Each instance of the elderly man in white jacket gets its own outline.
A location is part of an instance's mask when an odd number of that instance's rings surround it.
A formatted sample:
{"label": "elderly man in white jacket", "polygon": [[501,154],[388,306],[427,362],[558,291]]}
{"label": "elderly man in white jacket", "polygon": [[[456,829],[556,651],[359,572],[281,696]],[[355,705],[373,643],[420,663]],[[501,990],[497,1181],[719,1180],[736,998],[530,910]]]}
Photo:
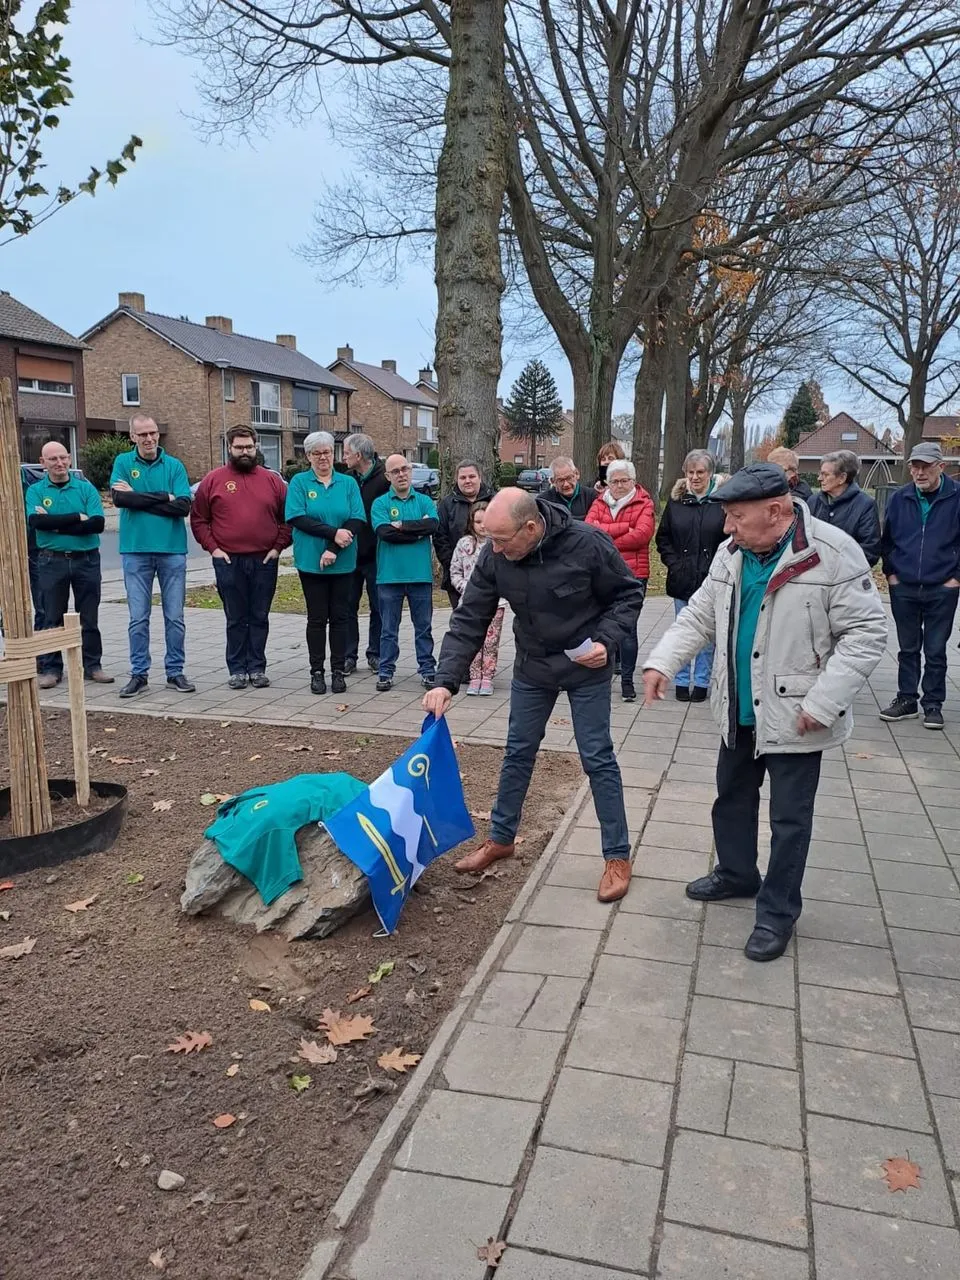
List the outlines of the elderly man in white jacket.
{"label": "elderly man in white jacket", "polygon": [[[887,637],[886,616],[862,550],[846,533],[812,517],[807,506],[791,497],[783,469],[768,463],[747,465],[711,495],[724,504],[728,540],[718,550],[707,579],[651,653],[644,666],[645,702],[663,698],[676,672],[708,644],[716,643],[710,705],[722,733],[712,818],[717,855],[716,870],[686,886],[689,898],[707,901],[756,896],[756,923],[744,950],[749,959],[774,960],[785,951],[802,908],[801,885],[810,841],[822,751],[840,744],[852,733],[852,703],[884,653]],[[758,873],[758,825],[760,790],[765,774],[770,776],[771,853],[765,878]]]}

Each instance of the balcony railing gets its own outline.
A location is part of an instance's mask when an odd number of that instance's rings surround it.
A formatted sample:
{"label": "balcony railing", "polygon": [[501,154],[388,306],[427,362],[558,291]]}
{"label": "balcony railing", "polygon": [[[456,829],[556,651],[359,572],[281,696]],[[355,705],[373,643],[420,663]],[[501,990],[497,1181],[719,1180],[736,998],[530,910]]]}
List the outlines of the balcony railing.
{"label": "balcony railing", "polygon": [[289,431],[300,434],[306,434],[316,431],[328,431],[332,434],[336,429],[337,418],[333,415],[317,413],[313,414],[287,407],[270,409],[254,405],[251,408],[251,424],[260,430],[275,431]]}
{"label": "balcony railing", "polygon": [[426,427],[418,426],[418,443],[425,444],[434,444],[438,443],[438,432],[436,427]]}

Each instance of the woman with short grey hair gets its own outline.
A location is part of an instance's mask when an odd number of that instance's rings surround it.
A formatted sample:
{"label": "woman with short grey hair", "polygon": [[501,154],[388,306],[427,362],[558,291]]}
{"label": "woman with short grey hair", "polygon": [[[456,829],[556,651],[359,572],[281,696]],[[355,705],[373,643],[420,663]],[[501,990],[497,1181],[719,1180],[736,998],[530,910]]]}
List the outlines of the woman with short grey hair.
{"label": "woman with short grey hair", "polygon": [[857,479],[860,469],[860,457],[848,450],[837,450],[824,455],[821,461],[819,476],[820,490],[813,493],[808,504],[813,516],[840,529],[854,539],[862,549],[869,565],[873,567],[880,559],[881,533],[879,515],[875,500],[860,489]]}

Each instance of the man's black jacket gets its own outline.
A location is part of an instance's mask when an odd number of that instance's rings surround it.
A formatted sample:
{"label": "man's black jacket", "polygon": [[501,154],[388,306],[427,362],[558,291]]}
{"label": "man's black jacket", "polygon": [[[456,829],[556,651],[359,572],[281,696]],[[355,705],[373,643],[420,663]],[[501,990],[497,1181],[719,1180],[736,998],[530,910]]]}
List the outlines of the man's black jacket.
{"label": "man's black jacket", "polygon": [[379,497],[389,492],[390,482],[385,475],[385,463],[375,455],[373,467],[364,478],[352,472],[359,486],[367,521],[360,529],[356,536],[357,544],[357,565],[368,563],[376,559],[377,538],[370,522],[370,513],[373,502]]}
{"label": "man's black jacket", "polygon": [[494,495],[494,491],[483,481],[477,496],[470,500],[456,488],[439,502],[437,510],[438,526],[434,538],[434,550],[442,568],[442,589],[451,587],[450,566],[453,552],[459,539],[464,536],[470,509],[474,502],[489,501]]}
{"label": "man's black jacket", "polygon": [[598,495],[596,491],[590,487],[579,484],[572,498],[568,499],[554,486],[547,489],[542,495],[545,500],[568,510],[575,519],[583,521]]}
{"label": "man's black jacket", "polygon": [[[608,535],[573,518],[568,511],[537,497],[537,506],[546,526],[542,543],[520,562],[493,551],[489,541],[483,548],[442,644],[436,683],[455,693],[466,676],[502,597],[513,609],[516,650],[514,676],[544,688],[565,689],[612,678],[614,650],[635,627],[643,604],[644,588],[630,572]],[[606,645],[609,660],[605,668],[589,669],[570,660],[563,650],[575,648],[588,638]]]}

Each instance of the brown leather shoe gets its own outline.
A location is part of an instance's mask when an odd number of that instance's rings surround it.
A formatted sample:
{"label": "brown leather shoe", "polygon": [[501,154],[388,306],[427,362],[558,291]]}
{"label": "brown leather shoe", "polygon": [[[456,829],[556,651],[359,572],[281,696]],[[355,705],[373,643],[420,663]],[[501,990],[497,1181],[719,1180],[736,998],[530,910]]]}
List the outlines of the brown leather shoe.
{"label": "brown leather shoe", "polygon": [[631,862],[627,859],[610,859],[605,861],[605,866],[597,894],[598,900],[602,902],[613,902],[626,896],[630,885],[631,873]]}
{"label": "brown leather shoe", "polygon": [[495,861],[513,856],[515,849],[514,843],[501,844],[488,839],[482,846],[455,863],[454,868],[455,872],[475,874],[484,870]]}
{"label": "brown leather shoe", "polygon": [[115,682],[115,677],[104,672],[101,667],[89,672],[85,674],[85,679],[91,682],[103,684],[111,684]]}
{"label": "brown leather shoe", "polygon": [[56,687],[62,678],[53,673],[45,673],[39,675],[37,680],[38,688],[43,689],[50,689]]}

